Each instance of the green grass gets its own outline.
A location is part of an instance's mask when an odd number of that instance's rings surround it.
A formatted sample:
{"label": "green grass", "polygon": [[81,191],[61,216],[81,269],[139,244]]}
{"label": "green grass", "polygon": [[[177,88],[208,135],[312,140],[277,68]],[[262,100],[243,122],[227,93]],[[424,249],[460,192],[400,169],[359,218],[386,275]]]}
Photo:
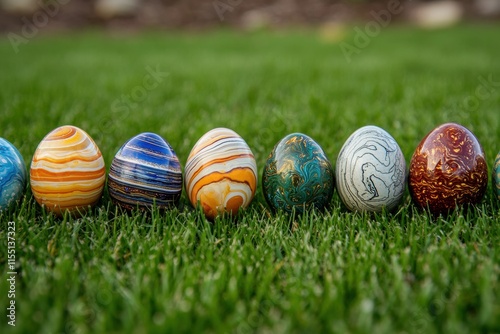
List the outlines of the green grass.
{"label": "green grass", "polygon": [[[500,206],[489,185],[485,200],[476,207],[435,218],[413,207],[408,192],[397,212],[370,215],[347,212],[336,193],[326,213],[311,212],[296,218],[268,212],[260,187],[252,204],[235,222],[222,218],[211,224],[189,206],[184,193],[179,208],[165,213],[124,215],[110,203],[107,192],[98,208],[80,219],[58,218],[44,214],[28,192],[21,206],[0,214],[0,289],[0,332],[40,333],[247,332],[462,333],[500,331]],[[17,145],[28,165],[39,141],[55,127],[70,123],[84,129],[98,142],[108,167],[116,151],[129,138],[143,131],[157,132],[172,144],[184,166],[191,147],[204,132],[225,125],[239,133],[253,150],[261,173],[266,157],[277,141],[290,132],[303,132],[318,141],[333,164],[345,139],[357,128],[370,123],[384,128],[399,142],[408,163],[417,143],[434,127],[445,122],[458,122],[472,130],[484,147],[490,168],[500,147],[500,46],[497,42],[500,26],[462,26],[433,32],[401,27],[386,29],[348,63],[337,44],[322,42],[314,31],[240,33],[224,31],[208,33],[146,33],[134,36],[108,36],[93,31],[74,35],[42,36],[22,46],[16,55],[6,39],[0,41],[0,135]],[[16,287],[16,328],[7,327],[7,224],[10,220],[16,223],[17,282]],[[159,85],[128,105],[116,101],[139,90],[150,66],[168,74]],[[475,95],[484,77],[496,82],[485,86],[488,94]]]}

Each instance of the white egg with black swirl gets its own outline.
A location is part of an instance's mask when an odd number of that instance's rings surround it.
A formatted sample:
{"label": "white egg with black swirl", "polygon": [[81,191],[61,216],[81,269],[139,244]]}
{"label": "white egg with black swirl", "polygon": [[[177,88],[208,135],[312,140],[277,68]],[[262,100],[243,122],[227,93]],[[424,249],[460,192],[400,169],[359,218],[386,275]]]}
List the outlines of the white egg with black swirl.
{"label": "white egg with black swirl", "polygon": [[406,164],[402,151],[394,138],[387,132],[379,127],[370,125],[360,128],[351,135],[344,144],[338,156],[336,164],[336,171],[337,189],[342,201],[349,210],[354,211],[380,212],[385,209],[390,211],[399,205],[404,195],[406,176]]}

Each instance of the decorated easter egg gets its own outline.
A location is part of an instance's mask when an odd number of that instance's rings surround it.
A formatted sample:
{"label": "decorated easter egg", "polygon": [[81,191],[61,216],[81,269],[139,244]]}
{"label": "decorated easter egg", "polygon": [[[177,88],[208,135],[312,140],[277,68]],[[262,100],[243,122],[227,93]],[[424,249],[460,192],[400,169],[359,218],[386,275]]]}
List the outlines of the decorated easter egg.
{"label": "decorated easter egg", "polygon": [[329,205],[334,191],[334,174],[333,169],[321,146],[308,136],[300,133],[294,133],[288,135],[278,142],[268,156],[262,176],[263,194],[269,206],[275,211],[294,212],[301,213],[311,207],[321,210]]}
{"label": "decorated easter egg", "polygon": [[493,170],[493,188],[499,200],[500,198],[500,151],[496,157],[496,158]]}
{"label": "decorated easter egg", "polygon": [[33,195],[37,202],[48,210],[58,215],[62,215],[66,211],[75,214],[82,213],[89,207],[97,203],[101,199],[105,181],[105,163],[100,151],[96,144],[86,132],[74,126],[65,125],[58,128],[49,133],[39,144],[33,156],[30,171],[30,182]]}
{"label": "decorated easter egg", "polygon": [[459,205],[475,204],[482,200],[486,190],[488,179],[487,165],[482,147],[474,135],[467,129],[459,124],[448,123],[440,126],[431,131],[420,143],[413,154],[410,164],[409,177],[409,187],[411,196],[416,205],[422,208],[428,208],[434,214],[445,213]]}
{"label": "decorated easter egg", "polygon": [[149,209],[155,205],[159,208],[164,209],[178,204],[182,190],[182,172],[178,157],[168,142],[158,135],[153,133],[141,133],[125,143],[116,154],[111,164],[108,179],[108,189],[110,197],[114,203],[126,209],[131,210],[135,208],[144,209]]}
{"label": "decorated easter egg", "polygon": [[403,197],[405,188],[406,164],[402,151],[393,137],[380,127],[370,125],[363,127],[352,133],[341,149],[336,162],[336,172],[337,190],[344,205],[351,211],[372,212],[379,212],[384,209],[391,210],[398,206]]}
{"label": "decorated easter egg", "polygon": [[208,132],[199,139],[192,149],[187,160],[185,170],[185,187],[191,204],[195,206],[199,203],[206,217],[212,220],[217,216],[226,213],[235,216],[239,210],[248,206],[254,197],[257,185],[257,165],[253,154],[246,142],[234,131],[224,128],[217,128]]}
{"label": "decorated easter egg", "polygon": [[23,195],[25,190],[27,179],[26,167],[23,159],[21,155],[14,145],[2,138],[0,138],[0,211],[6,209]]}

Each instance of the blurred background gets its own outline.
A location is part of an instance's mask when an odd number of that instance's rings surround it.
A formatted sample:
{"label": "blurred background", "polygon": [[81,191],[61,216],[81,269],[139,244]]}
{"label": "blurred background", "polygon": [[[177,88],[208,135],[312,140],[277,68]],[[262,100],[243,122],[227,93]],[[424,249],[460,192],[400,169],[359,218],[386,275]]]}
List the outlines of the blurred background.
{"label": "blurred background", "polygon": [[394,22],[404,22],[426,27],[441,27],[463,21],[500,21],[500,0],[436,0],[432,1],[412,0],[339,0],[313,0],[309,1],[289,0],[268,1],[264,0],[0,0],[0,29],[4,32],[17,32],[28,22],[44,26],[43,33],[54,31],[88,28],[99,28],[135,31],[141,29],[203,29],[217,27],[234,27],[242,29],[279,28],[294,26],[318,26],[356,22],[373,19],[372,11],[377,11],[388,7],[388,3],[393,2],[402,12],[391,18]]}

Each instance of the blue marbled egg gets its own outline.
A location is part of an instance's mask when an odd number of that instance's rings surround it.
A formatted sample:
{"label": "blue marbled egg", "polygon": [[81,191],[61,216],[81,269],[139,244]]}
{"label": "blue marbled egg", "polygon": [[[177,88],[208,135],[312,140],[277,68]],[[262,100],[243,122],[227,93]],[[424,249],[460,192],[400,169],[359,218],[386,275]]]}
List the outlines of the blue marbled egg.
{"label": "blue marbled egg", "polygon": [[178,157],[168,142],[158,135],[153,133],[141,133],[125,143],[116,154],[111,164],[108,179],[108,190],[111,198],[114,203],[126,209],[131,210],[135,208],[148,209],[154,205],[163,209],[177,205],[181,195],[183,182],[181,166]]}
{"label": "blue marbled egg", "polygon": [[27,180],[27,175],[25,163],[20,153],[11,143],[0,137],[0,211],[1,211],[7,208],[24,194]]}

